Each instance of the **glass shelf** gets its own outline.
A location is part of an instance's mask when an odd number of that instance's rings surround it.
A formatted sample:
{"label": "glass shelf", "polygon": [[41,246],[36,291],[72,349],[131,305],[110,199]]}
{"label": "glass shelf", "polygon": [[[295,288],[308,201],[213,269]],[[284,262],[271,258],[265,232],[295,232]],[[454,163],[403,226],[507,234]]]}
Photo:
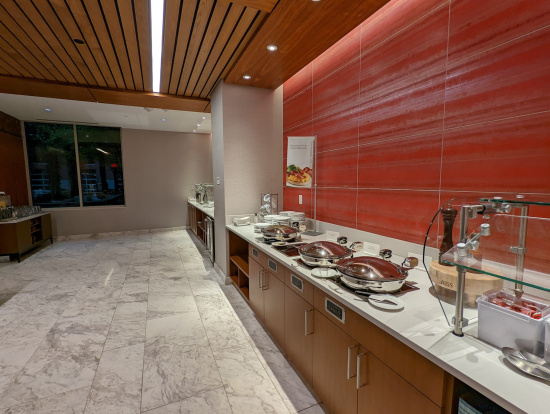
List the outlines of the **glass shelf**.
{"label": "glass shelf", "polygon": [[[509,214],[497,214],[485,221],[484,226],[489,226],[490,235],[481,236],[481,226],[475,229],[468,237],[465,249],[455,246],[447,252],[441,256],[441,260],[448,264],[462,267],[477,274],[486,274],[507,281],[530,287],[550,293],[550,258],[548,254],[550,250],[550,219],[533,217],[517,216]],[[519,230],[522,219],[526,224],[528,230],[523,258],[524,262],[524,269],[518,270],[517,263],[520,253],[518,246]],[[479,246],[476,251],[472,247],[472,242],[479,241]]]}
{"label": "glass shelf", "polygon": [[479,200],[481,202],[486,202],[503,203],[525,205],[539,205],[550,206],[550,196],[538,195],[513,195],[508,194],[504,195],[500,195],[492,197],[480,197]]}

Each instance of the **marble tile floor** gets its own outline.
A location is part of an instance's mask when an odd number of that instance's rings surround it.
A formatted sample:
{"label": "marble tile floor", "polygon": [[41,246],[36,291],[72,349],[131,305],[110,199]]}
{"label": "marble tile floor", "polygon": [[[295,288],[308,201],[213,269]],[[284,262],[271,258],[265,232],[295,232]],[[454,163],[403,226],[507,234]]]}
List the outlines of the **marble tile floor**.
{"label": "marble tile floor", "polygon": [[217,413],[223,414],[286,413],[322,414],[324,411],[259,323],[244,300],[232,285],[224,285],[208,260],[202,247],[186,229],[168,231],[138,232],[61,240],[42,249],[19,264],[15,261],[0,261],[0,414],[14,413],[146,413]]}

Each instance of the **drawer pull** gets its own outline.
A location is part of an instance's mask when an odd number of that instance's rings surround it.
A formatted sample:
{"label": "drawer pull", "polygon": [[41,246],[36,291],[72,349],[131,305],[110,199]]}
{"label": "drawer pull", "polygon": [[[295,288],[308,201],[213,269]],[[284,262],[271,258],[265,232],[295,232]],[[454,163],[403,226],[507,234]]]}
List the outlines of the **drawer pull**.
{"label": "drawer pull", "polygon": [[312,309],[310,309],[305,311],[305,336],[309,336],[310,335],[314,333],[312,332],[310,332],[309,329],[308,318],[308,314],[314,310]]}
{"label": "drawer pull", "polygon": [[[356,388],[359,389],[366,385],[366,381],[364,384],[361,379],[362,378],[361,365],[361,359],[367,355],[364,353],[357,356],[357,373],[356,384]],[[366,365],[365,368],[366,370]]]}
{"label": "drawer pull", "polygon": [[262,276],[263,270],[259,270],[258,273],[259,289],[262,289],[263,285],[262,280]]}
{"label": "drawer pull", "polygon": [[[357,371],[354,375],[352,375],[351,368],[351,363],[352,359],[353,359],[351,355],[354,348],[357,348],[357,354],[358,352],[358,345],[356,345],[348,347],[347,354],[348,361],[347,366],[347,378],[348,380],[356,376],[357,375]],[[358,367],[358,362],[357,365]]]}

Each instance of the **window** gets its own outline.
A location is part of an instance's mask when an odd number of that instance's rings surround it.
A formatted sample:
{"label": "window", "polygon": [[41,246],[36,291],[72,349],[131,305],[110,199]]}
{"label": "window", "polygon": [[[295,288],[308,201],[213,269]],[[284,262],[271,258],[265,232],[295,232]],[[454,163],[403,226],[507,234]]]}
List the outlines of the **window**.
{"label": "window", "polygon": [[[33,204],[48,208],[108,205],[125,205],[124,194],[120,129],[103,127],[42,123],[34,123],[26,122],[25,127],[31,191]],[[80,183],[77,174],[80,173]]]}

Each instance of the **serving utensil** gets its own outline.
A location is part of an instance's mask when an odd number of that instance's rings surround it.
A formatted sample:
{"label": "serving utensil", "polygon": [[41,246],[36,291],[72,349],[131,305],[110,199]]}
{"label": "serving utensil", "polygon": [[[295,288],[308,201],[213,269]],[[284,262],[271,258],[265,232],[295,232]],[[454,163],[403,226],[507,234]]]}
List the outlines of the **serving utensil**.
{"label": "serving utensil", "polygon": [[528,374],[545,380],[550,382],[550,369],[536,363],[530,361],[524,358],[522,354],[517,350],[513,348],[505,347],[501,349],[503,354],[507,359],[511,363],[516,367],[522,371]]}

